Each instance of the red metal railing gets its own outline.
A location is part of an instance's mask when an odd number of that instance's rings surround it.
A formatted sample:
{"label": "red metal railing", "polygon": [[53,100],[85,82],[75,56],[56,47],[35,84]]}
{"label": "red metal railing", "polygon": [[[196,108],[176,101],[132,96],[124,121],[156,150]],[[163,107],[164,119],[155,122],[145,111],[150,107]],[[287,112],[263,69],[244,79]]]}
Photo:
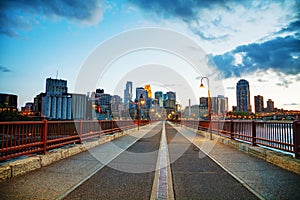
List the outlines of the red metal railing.
{"label": "red metal railing", "polygon": [[[91,140],[99,138],[102,134],[109,134],[133,128],[138,125],[132,121],[90,121],[92,120],[86,121],[81,120],[79,121],[51,121],[43,120],[45,121],[33,122],[0,122],[0,161],[6,160],[10,158],[14,158],[19,156],[38,153],[43,153],[43,154],[52,149],[61,147],[69,144],[80,143],[87,140]],[[150,123],[149,121],[140,121],[140,125],[144,125]]]}
{"label": "red metal railing", "polygon": [[250,143],[254,146],[259,145],[264,147],[268,147],[292,153],[298,158],[300,157],[300,121],[288,122],[280,122],[276,121],[272,122],[252,121],[244,120],[218,120],[209,122],[208,121],[183,120],[175,122],[196,129],[210,130],[215,133],[237,140]]}

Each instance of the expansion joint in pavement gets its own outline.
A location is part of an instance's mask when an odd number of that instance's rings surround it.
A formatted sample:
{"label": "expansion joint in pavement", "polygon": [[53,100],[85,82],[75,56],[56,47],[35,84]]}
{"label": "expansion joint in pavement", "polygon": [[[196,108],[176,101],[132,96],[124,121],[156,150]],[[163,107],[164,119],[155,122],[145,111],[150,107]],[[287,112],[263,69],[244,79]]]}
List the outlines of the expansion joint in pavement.
{"label": "expansion joint in pavement", "polygon": [[152,191],[150,199],[152,200],[157,199],[168,199],[173,200],[174,198],[172,179],[172,177],[169,159],[169,155],[165,128],[165,122],[163,122],[163,126],[160,144],[159,152],[157,161],[156,170],[155,176],[153,184]]}

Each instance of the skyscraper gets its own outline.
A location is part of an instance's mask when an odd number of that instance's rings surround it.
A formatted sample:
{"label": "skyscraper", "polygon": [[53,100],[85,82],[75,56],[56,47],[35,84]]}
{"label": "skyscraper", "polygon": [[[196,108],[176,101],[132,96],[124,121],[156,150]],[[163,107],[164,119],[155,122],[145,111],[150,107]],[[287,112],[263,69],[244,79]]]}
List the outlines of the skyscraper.
{"label": "skyscraper", "polygon": [[141,96],[142,93],[142,97],[146,100],[148,97],[148,92],[142,87],[137,87],[136,90],[136,101],[140,101],[139,100]]}
{"label": "skyscraper", "polygon": [[257,95],[258,96],[254,96],[255,109],[255,113],[262,113],[264,111],[264,107],[263,96]]}
{"label": "skyscraper", "polygon": [[127,81],[125,90],[124,91],[124,102],[125,106],[129,107],[128,106],[130,102],[131,100],[132,102],[132,83],[131,81]]}
{"label": "skyscraper", "polygon": [[267,110],[268,112],[272,112],[275,111],[274,105],[274,101],[271,100],[273,99],[268,99],[267,104]]}
{"label": "skyscraper", "polygon": [[[228,97],[224,97],[223,95],[218,95],[218,97],[210,97],[211,103],[211,112],[214,114],[226,114],[228,110]],[[203,110],[208,109],[208,97],[201,97],[200,99],[200,103],[199,108]]]}
{"label": "skyscraper", "polygon": [[176,93],[171,91],[170,91],[166,93],[167,97],[167,99],[171,100],[176,101]]}
{"label": "skyscraper", "polygon": [[163,107],[163,92],[159,91],[158,91],[156,92],[155,93],[155,98],[157,101],[159,105],[159,107]]}
{"label": "skyscraper", "polygon": [[146,84],[148,85],[144,85],[146,86],[144,87],[148,94],[148,98],[152,99],[150,98],[152,98],[152,93],[150,84]]}
{"label": "skyscraper", "polygon": [[246,111],[251,112],[250,98],[250,94],[249,83],[247,80],[242,79],[240,80],[239,80],[236,86],[236,90],[237,106],[237,111]]}

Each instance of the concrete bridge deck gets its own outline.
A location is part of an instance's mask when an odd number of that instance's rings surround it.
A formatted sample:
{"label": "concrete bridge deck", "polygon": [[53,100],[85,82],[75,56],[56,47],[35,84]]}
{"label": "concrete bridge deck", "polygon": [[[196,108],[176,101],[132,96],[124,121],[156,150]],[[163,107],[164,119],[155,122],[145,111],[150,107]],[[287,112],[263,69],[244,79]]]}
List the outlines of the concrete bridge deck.
{"label": "concrete bridge deck", "polygon": [[160,122],[143,128],[135,132],[98,146],[87,151],[59,161],[50,165],[0,183],[0,199],[6,199],[300,199],[300,175],[288,171],[260,159],[204,137],[187,128]]}

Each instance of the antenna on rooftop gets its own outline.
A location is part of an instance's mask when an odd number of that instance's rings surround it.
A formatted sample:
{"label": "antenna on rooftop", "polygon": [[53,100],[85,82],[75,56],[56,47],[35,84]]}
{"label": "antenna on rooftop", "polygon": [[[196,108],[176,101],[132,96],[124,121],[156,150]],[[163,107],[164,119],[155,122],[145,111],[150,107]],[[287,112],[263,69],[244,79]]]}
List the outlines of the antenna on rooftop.
{"label": "antenna on rooftop", "polygon": [[57,69],[56,78],[57,80],[58,77],[58,71]]}

